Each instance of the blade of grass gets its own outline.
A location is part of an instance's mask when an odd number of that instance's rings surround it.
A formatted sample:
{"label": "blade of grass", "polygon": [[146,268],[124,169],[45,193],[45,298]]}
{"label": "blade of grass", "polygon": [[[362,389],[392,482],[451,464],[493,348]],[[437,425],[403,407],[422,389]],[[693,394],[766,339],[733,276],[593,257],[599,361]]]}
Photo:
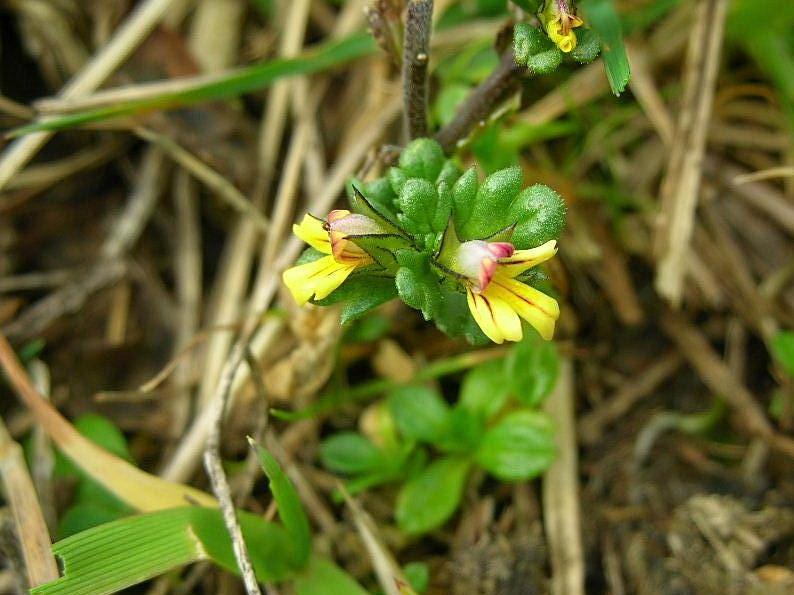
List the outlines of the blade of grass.
{"label": "blade of grass", "polygon": [[[281,58],[212,77],[198,77],[177,83],[173,81],[138,86],[135,90],[136,97],[125,101],[119,101],[119,91],[109,91],[104,100],[116,102],[104,106],[59,116],[53,116],[10,131],[7,136],[16,137],[42,131],[57,131],[123,116],[137,115],[157,110],[166,110],[203,101],[226,99],[264,88],[281,78],[323,71],[375,52],[377,46],[368,34],[355,34],[341,41],[324,44],[295,58]],[[181,87],[176,90],[167,90],[177,85]]]}
{"label": "blade of grass", "polygon": [[[233,573],[239,573],[234,556],[230,539],[219,510],[190,506],[132,516],[88,529],[54,544],[53,551],[62,561],[64,573],[60,578],[32,590],[31,595],[107,595],[132,586],[183,565],[200,560],[210,560]],[[246,540],[252,547],[254,568],[258,580],[262,582],[282,581],[292,576],[296,570],[289,556],[289,537],[283,529],[250,513],[239,511],[241,527]]]}
{"label": "blade of grass", "polygon": [[263,470],[270,481],[270,488],[277,505],[279,515],[292,540],[296,563],[302,567],[308,562],[311,549],[311,534],[308,520],[299,496],[296,490],[271,453],[260,446],[253,438],[248,437],[249,443],[256,453]]}
{"label": "blade of grass", "polygon": [[581,6],[587,18],[587,23],[601,38],[603,60],[608,80],[613,93],[618,96],[623,92],[628,84],[631,74],[631,70],[623,40],[620,20],[612,0],[585,0]]}

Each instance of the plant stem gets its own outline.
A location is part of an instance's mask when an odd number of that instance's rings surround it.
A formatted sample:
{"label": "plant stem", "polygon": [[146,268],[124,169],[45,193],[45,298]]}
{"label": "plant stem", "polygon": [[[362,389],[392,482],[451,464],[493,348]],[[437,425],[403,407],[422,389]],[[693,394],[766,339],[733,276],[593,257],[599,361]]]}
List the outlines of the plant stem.
{"label": "plant stem", "polygon": [[451,154],[461,139],[465,138],[478,123],[482,122],[508,97],[518,89],[521,76],[525,69],[515,63],[513,51],[511,47],[503,53],[499,64],[489,77],[476,88],[471,93],[459,108],[453,120],[441,129],[435,137],[446,154]]}
{"label": "plant stem", "polygon": [[428,77],[429,47],[432,24],[433,0],[410,0],[408,4],[404,36],[403,59],[403,91],[405,107],[405,125],[409,139],[427,136],[428,132],[427,111],[428,97]]}
{"label": "plant stem", "polygon": [[[289,421],[310,418],[320,414],[325,413],[346,402],[362,401],[383,393],[401,384],[389,379],[375,379],[350,388],[345,391],[336,391],[322,395],[313,405],[302,410],[291,412],[280,410],[272,410],[271,414],[275,417]],[[508,350],[505,346],[486,349],[464,353],[436,361],[423,368],[412,378],[411,382],[424,382],[468,369],[483,362],[504,357]]]}

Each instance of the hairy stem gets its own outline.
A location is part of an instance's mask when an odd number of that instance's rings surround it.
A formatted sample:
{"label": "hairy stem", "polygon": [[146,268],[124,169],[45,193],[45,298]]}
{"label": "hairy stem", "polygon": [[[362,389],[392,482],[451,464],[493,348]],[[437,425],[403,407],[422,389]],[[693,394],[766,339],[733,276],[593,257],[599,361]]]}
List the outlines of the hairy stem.
{"label": "hairy stem", "polygon": [[427,112],[428,98],[428,75],[429,47],[432,24],[433,0],[410,0],[407,10],[404,38],[403,57],[403,89],[405,109],[405,121],[406,129],[409,139],[427,136],[428,132]]}

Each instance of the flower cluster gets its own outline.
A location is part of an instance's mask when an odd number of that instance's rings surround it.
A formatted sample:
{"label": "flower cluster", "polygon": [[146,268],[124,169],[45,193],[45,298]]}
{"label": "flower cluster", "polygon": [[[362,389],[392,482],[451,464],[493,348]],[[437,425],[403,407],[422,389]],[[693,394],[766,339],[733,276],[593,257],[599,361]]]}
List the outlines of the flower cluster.
{"label": "flower cluster", "polygon": [[551,339],[559,312],[557,301],[534,286],[541,277],[535,267],[553,257],[564,221],[564,202],[550,189],[539,184],[523,190],[520,168],[510,168],[496,172],[480,183],[474,168],[462,174],[450,161],[445,160],[439,146],[432,140],[419,139],[404,149],[399,166],[392,169],[386,177],[366,185],[352,186],[351,210],[334,210],[323,220],[307,215],[293,228],[296,235],[310,246],[297,265],[284,272],[283,280],[299,305],[311,301],[319,305],[344,302],[343,319],[350,320],[397,295],[450,335],[464,335],[472,341],[519,341],[523,335],[521,319],[527,321],[545,339]]}

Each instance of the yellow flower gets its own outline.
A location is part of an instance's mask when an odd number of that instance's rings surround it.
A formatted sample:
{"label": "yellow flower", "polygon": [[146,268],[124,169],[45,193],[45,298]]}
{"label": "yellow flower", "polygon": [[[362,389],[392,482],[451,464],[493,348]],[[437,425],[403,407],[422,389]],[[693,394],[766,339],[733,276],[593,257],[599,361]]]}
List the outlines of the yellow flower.
{"label": "yellow flower", "polygon": [[546,0],[545,4],[538,15],[550,39],[562,52],[569,53],[576,48],[577,42],[577,38],[573,29],[582,26],[583,22],[568,5],[568,0]]}
{"label": "yellow flower", "polygon": [[[555,325],[560,313],[557,301],[538,290],[515,279],[518,275],[556,255],[556,241],[550,241],[534,249],[510,251],[512,255],[497,259],[494,267],[493,253],[498,250],[490,249],[491,255],[487,255],[479,241],[460,244],[458,262],[469,261],[468,274],[462,271],[466,279],[467,302],[473,317],[486,336],[496,343],[507,341],[519,341],[524,337],[520,318],[526,320],[547,341],[553,337]],[[476,269],[470,265],[471,256],[465,252],[484,254],[478,274],[473,274]],[[504,251],[502,242],[493,248]]]}
{"label": "yellow flower", "polygon": [[375,221],[362,215],[352,214],[344,209],[330,212],[326,222],[307,214],[300,224],[293,225],[293,231],[296,236],[317,250],[328,255],[311,262],[287,269],[282,276],[284,282],[298,304],[303,305],[311,299],[323,299],[339,287],[356,268],[372,264],[373,260],[367,253],[347,238],[351,236],[383,232],[381,228]]}

